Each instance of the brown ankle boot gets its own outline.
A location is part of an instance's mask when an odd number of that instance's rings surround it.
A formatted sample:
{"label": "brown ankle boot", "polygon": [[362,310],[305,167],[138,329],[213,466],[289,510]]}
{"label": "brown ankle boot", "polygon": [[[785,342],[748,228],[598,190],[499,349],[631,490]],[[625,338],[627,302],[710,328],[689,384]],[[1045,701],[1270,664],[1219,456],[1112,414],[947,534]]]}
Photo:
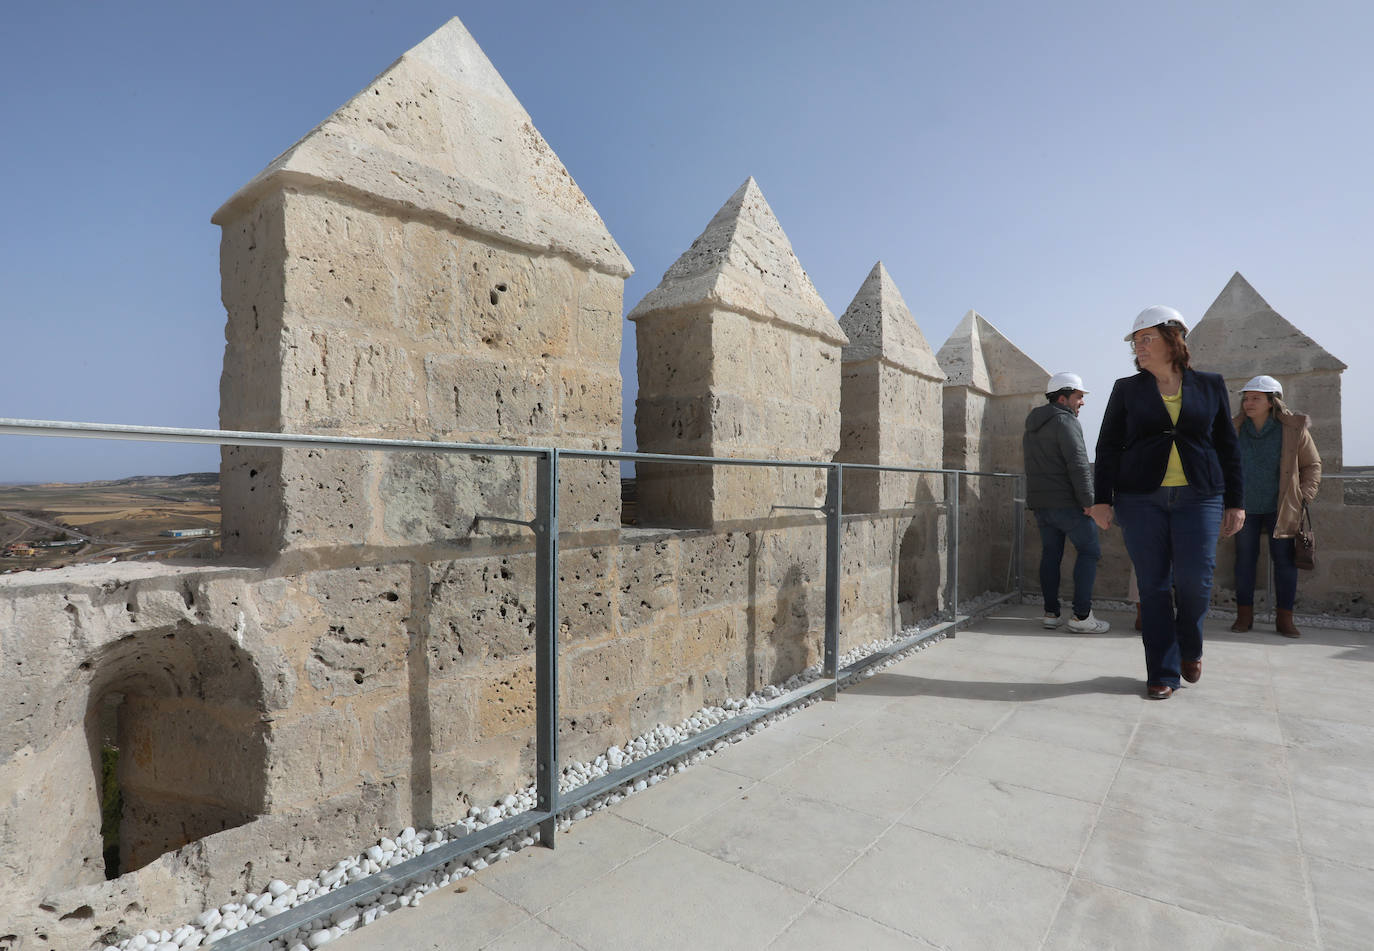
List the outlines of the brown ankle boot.
{"label": "brown ankle boot", "polygon": [[1241,633],[1248,632],[1251,630],[1253,622],[1253,605],[1237,605],[1237,617],[1230,629],[1232,632]]}
{"label": "brown ankle boot", "polygon": [[1277,609],[1275,626],[1278,633],[1286,637],[1293,638],[1297,638],[1301,636],[1301,632],[1296,627],[1293,621],[1293,615],[1292,610]]}

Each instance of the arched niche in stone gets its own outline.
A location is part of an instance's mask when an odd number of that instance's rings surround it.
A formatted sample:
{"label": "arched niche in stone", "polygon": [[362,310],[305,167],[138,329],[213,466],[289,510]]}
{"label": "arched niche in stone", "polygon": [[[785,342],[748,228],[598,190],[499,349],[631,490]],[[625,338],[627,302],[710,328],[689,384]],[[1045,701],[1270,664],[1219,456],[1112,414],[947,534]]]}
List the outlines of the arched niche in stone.
{"label": "arched niche in stone", "polygon": [[87,859],[101,854],[106,878],[140,869],[161,856],[210,835],[249,822],[264,812],[267,768],[266,733],[262,685],[255,664],[228,631],[187,623],[131,635],[104,646],[80,666],[91,671],[83,727],[90,754],[93,782],[78,784],[86,802],[76,808],[73,820],[86,825]]}

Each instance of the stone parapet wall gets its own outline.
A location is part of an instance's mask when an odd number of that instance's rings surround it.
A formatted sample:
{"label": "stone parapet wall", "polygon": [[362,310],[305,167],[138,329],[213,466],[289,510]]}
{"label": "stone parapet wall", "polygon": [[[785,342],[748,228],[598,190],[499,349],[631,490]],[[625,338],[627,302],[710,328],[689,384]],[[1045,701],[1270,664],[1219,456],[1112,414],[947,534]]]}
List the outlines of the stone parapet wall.
{"label": "stone parapet wall", "polygon": [[[527,543],[505,538],[475,550],[361,550],[358,561],[300,569],[106,567],[2,578],[5,658],[25,658],[0,668],[0,690],[21,715],[7,722],[3,736],[9,757],[0,787],[9,806],[0,816],[0,905],[13,910],[11,929],[60,936],[74,948],[110,927],[140,928],[228,901],[274,877],[308,876],[366,842],[404,827],[444,824],[534,781],[534,553]],[[774,519],[731,531],[640,530],[564,537],[559,563],[559,742],[562,761],[586,760],[661,723],[674,724],[699,708],[776,684],[821,659],[825,609],[825,526],[807,516]],[[914,517],[846,517],[840,596],[843,652],[941,609],[942,572],[928,554],[943,538],[943,524],[927,510]],[[99,774],[91,718],[109,704],[118,723],[122,787],[135,804],[121,824],[124,875],[105,882],[100,843]],[[62,804],[64,848],[52,849],[53,803]]]}
{"label": "stone parapet wall", "polygon": [[[1374,537],[1374,507],[1342,504],[1339,483],[1329,479],[1311,509],[1318,542],[1317,570],[1299,572],[1296,613],[1337,617],[1374,618],[1374,599],[1369,592],[1368,578],[1374,567],[1374,555],[1369,540]],[[1095,601],[1126,601],[1131,567],[1119,526],[1100,535],[1102,554],[1094,588]],[[1221,610],[1234,610],[1234,540],[1221,539],[1217,547],[1212,604]],[[1026,513],[1023,555],[1025,575],[1024,592],[1038,595],[1037,573],[1040,555],[1040,543],[1033,513]],[[1257,567],[1256,610],[1271,611],[1266,590],[1269,568],[1267,550],[1262,543]],[[1061,600],[1071,599],[1073,550],[1068,545],[1061,582]]]}

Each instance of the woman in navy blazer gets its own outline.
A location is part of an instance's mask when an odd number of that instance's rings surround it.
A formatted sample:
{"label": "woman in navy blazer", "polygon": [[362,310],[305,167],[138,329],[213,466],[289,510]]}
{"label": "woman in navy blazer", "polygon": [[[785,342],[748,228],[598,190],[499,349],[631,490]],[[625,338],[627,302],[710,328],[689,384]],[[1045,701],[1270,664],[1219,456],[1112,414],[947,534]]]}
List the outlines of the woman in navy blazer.
{"label": "woman in navy blazer", "polygon": [[1154,305],[1141,313],[1126,340],[1132,344],[1138,374],[1117,380],[1105,409],[1096,450],[1093,518],[1104,531],[1114,518],[1122,527],[1139,586],[1148,697],[1167,700],[1180,685],[1180,678],[1194,684],[1201,678],[1202,624],[1209,606],[1217,540],[1237,533],[1244,521],[1242,470],[1225,382],[1219,374],[1199,372],[1190,368],[1186,326],[1177,310]]}

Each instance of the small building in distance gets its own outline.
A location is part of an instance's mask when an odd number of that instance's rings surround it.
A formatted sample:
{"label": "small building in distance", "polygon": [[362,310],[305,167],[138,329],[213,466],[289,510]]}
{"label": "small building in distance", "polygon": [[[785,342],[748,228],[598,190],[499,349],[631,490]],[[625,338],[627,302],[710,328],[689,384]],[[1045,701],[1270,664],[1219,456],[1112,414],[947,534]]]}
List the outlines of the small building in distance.
{"label": "small building in distance", "polygon": [[207,527],[199,527],[197,528],[175,529],[164,530],[158,534],[162,537],[181,538],[214,536],[217,530]]}

